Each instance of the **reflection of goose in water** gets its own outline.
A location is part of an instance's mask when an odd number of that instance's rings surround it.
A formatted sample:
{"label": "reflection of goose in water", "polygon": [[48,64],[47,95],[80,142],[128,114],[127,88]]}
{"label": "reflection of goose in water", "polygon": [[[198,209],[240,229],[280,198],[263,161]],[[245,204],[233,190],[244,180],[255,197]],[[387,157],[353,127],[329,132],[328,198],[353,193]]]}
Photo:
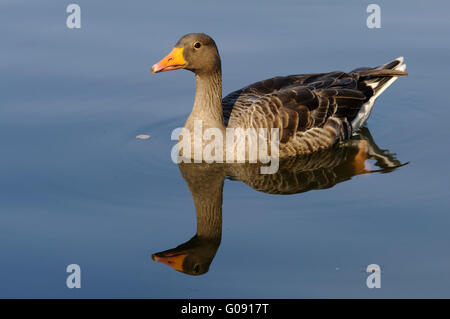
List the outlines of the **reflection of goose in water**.
{"label": "reflection of goose in water", "polygon": [[[373,173],[377,172],[388,173],[403,165],[395,158],[393,154],[379,148],[373,140],[367,128],[362,128],[358,135],[345,143],[323,151],[305,156],[297,157],[281,162],[279,171],[275,174],[259,174],[259,164],[208,164],[204,163],[194,164],[180,163],[179,168],[188,185],[195,204],[197,219],[197,232],[195,236],[185,243],[175,248],[161,252],[152,255],[153,260],[164,263],[179,271],[192,275],[199,275],[207,272],[221,242],[222,226],[222,196],[225,177],[243,182],[258,191],[274,194],[292,194],[304,192],[311,190],[329,188],[339,183],[350,179],[356,175]],[[376,168],[372,169],[366,167],[368,159],[375,161]]]}

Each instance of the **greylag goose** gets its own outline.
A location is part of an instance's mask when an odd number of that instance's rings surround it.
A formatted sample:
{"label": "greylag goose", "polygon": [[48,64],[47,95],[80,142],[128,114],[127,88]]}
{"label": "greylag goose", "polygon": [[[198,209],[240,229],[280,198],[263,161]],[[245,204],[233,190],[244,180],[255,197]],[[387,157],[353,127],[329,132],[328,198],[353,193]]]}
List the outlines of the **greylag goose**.
{"label": "greylag goose", "polygon": [[[259,164],[244,163],[240,164],[179,163],[179,168],[188,186],[195,205],[197,221],[197,232],[190,240],[174,248],[156,253],[151,256],[153,260],[167,265],[178,271],[191,275],[200,275],[207,272],[215,256],[221,242],[222,230],[222,206],[224,181],[226,177],[232,180],[241,181],[257,191],[273,194],[295,194],[314,190],[330,188],[337,184],[348,180],[357,175],[379,172],[388,173],[406,164],[401,164],[390,151],[380,149],[374,141],[368,129],[363,127],[352,139],[329,148],[306,155],[287,158],[280,162],[280,169],[274,174],[259,174]],[[374,160],[374,168],[368,168],[365,164],[367,159]]]}
{"label": "greylag goose", "polygon": [[[195,73],[196,83],[196,90],[194,106],[185,124],[185,128],[193,134],[195,121],[202,121],[202,135],[207,128],[217,128],[224,132],[226,128],[259,129],[278,129],[279,158],[311,153],[327,148],[349,138],[363,126],[369,116],[376,98],[400,76],[407,75],[402,56],[383,65],[371,68],[358,68],[348,73],[340,71],[324,73],[292,75],[276,77],[254,83],[231,93],[222,99],[221,61],[216,44],[210,36],[200,33],[192,33],[182,36],[168,56],[151,67],[151,73],[180,69],[186,69]],[[236,139],[230,144],[225,144],[224,148],[236,152]],[[194,157],[190,151],[180,155],[184,157]],[[201,139],[204,148],[208,142]],[[272,135],[268,131],[267,140]]]}

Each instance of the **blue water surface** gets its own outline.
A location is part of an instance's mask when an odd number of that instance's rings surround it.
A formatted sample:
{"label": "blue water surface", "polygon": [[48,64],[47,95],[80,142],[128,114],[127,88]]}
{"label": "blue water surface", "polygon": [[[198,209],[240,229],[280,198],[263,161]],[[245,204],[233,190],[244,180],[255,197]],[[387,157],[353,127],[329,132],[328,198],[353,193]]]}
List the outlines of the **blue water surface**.
{"label": "blue water surface", "polygon": [[[40,1],[4,0],[0,4],[0,278],[0,298],[45,297],[226,298],[348,298],[450,297],[450,252],[449,152],[448,58],[450,54],[449,1],[377,1],[381,8],[381,29],[368,29],[366,23],[368,2],[360,1],[180,1],[76,1],[82,9],[82,28],[77,30],[66,28],[66,6],[71,2],[44,0]],[[201,276],[188,276],[150,259],[152,253],[180,245],[195,233],[195,211],[192,198],[176,164],[170,159],[172,129],[183,125],[194,100],[194,75],[186,70],[150,75],[150,67],[170,51],[181,35],[191,32],[206,32],[216,40],[222,58],[224,94],[271,76],[343,70],[381,64],[404,55],[409,77],[399,79],[378,100],[367,125],[378,145],[395,153],[399,161],[410,163],[389,174],[360,175],[328,189],[286,196],[263,194],[240,182],[225,181],[222,242],[208,273]],[[82,289],[66,288],[66,265],[79,264],[82,270]],[[368,289],[366,267],[374,262],[382,268],[381,289]],[[138,134],[151,135],[147,140],[135,139]]]}

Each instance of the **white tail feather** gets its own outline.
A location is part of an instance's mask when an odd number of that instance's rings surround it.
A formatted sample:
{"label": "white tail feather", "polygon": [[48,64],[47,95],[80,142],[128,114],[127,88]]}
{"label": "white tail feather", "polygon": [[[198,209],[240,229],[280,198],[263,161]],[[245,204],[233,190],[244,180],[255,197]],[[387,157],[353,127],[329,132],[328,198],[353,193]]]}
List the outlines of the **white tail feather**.
{"label": "white tail feather", "polygon": [[[355,132],[364,125],[369,117],[375,101],[379,95],[381,95],[391,84],[397,80],[398,76],[393,76],[388,82],[384,83],[380,89],[365,103],[362,106],[360,110],[355,118],[352,122],[353,133]],[[404,59],[403,57],[399,57],[395,60],[401,63],[392,69],[394,70],[405,71],[407,65],[403,63]],[[373,88],[377,87],[377,83],[368,84]],[[378,69],[382,69],[388,64],[381,66]]]}

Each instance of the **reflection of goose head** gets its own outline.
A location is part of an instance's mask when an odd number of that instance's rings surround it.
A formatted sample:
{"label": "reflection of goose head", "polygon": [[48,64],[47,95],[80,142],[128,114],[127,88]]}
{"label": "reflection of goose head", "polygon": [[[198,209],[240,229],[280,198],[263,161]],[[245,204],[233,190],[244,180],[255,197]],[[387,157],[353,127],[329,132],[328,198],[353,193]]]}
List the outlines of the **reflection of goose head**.
{"label": "reflection of goose head", "polygon": [[[179,164],[180,171],[187,183],[195,204],[197,220],[197,232],[195,236],[185,243],[175,248],[161,252],[152,255],[153,260],[164,263],[181,272],[192,275],[199,275],[207,272],[220,244],[222,228],[222,197],[224,180],[226,176],[233,180],[241,181],[258,191],[275,194],[292,194],[304,192],[315,189],[325,189],[350,179],[357,175],[377,172],[388,173],[403,165],[390,153],[377,147],[367,128],[362,128],[357,136],[344,143],[332,148],[305,156],[296,157],[280,162],[280,168],[276,174],[260,175],[259,164],[209,164],[205,163],[189,164],[183,163]],[[372,160],[375,167],[368,167],[367,160]]]}
{"label": "reflection of goose head", "polygon": [[169,266],[178,271],[191,275],[200,275],[207,272],[212,261],[220,244],[220,237],[215,239],[203,237],[196,235],[187,242],[176,247],[176,248],[153,254],[151,258],[155,261],[161,262]]}
{"label": "reflection of goose head", "polygon": [[180,164],[179,168],[187,183],[195,204],[197,221],[197,233],[190,240],[180,245],[175,248],[160,252],[152,255],[152,259],[170,266],[176,270],[191,275],[200,275],[206,273],[217,251],[221,241],[222,229],[222,201],[223,185],[225,177],[223,168],[214,165]]}

